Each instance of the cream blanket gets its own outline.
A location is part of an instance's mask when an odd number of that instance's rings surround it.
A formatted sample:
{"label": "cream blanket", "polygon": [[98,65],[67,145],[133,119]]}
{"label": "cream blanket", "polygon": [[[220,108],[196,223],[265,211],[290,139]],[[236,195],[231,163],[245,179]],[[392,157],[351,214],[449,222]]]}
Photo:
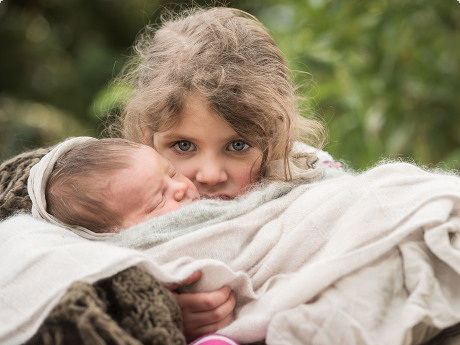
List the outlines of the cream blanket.
{"label": "cream blanket", "polygon": [[[394,163],[380,166],[358,175],[347,175],[274,193],[271,187],[253,197],[221,206],[219,222],[208,216],[210,203],[201,201],[116,235],[94,237],[96,241],[89,241],[57,226],[25,216],[17,216],[0,223],[0,344],[17,344],[31,336],[71,283],[76,280],[94,282],[136,264],[165,283],[181,280],[196,270],[202,270],[203,277],[193,290],[210,290],[229,284],[237,294],[236,320],[222,332],[243,343],[266,338],[267,344],[406,344],[417,343],[460,321],[460,177],[451,175],[430,173],[408,164]],[[180,220],[188,226],[181,230]],[[152,238],[148,241],[148,228]]]}

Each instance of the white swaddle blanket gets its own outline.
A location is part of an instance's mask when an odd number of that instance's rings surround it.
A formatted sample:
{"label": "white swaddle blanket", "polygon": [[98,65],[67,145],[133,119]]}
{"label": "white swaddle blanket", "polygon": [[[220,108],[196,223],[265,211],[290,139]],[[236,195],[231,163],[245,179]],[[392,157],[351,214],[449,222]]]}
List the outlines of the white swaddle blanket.
{"label": "white swaddle blanket", "polygon": [[266,339],[267,344],[407,344],[416,343],[460,321],[460,247],[458,238],[460,231],[460,177],[431,173],[405,163],[384,164],[359,175],[347,175],[315,183],[278,189],[275,184],[237,201],[217,206],[210,201],[201,201],[134,227],[115,235],[95,236],[91,242],[57,226],[25,216],[17,216],[0,223],[0,343],[17,344],[31,336],[71,283],[77,280],[94,282],[136,264],[164,283],[181,280],[197,270],[203,271],[202,279],[193,287],[193,291],[209,291],[224,285],[230,285],[237,295],[236,320],[221,332],[243,343]]}

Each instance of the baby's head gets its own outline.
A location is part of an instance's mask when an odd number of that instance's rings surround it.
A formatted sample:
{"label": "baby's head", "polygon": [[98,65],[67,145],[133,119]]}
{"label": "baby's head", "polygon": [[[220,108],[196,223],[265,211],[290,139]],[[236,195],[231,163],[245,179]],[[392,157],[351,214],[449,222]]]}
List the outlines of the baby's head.
{"label": "baby's head", "polygon": [[133,97],[126,105],[121,125],[123,137],[153,146],[155,133],[169,131],[179,123],[191,100],[201,99],[237,133],[245,140],[260,151],[258,179],[264,175],[266,166],[272,161],[278,159],[287,160],[293,141],[299,140],[301,131],[305,136],[321,137],[320,125],[316,122],[304,119],[299,115],[297,98],[290,74],[282,55],[273,39],[259,21],[249,14],[239,10],[227,8],[196,9],[164,21],[162,26],[157,29],[148,27],[136,45],[136,66],[127,77],[135,89]]}
{"label": "baby's head", "polygon": [[61,222],[69,226],[79,226],[95,232],[116,232],[151,218],[174,210],[195,200],[199,199],[199,195],[193,183],[175,170],[172,164],[150,147],[121,139],[89,139],[74,145],[54,160],[52,170],[44,176],[46,208],[46,212]]}

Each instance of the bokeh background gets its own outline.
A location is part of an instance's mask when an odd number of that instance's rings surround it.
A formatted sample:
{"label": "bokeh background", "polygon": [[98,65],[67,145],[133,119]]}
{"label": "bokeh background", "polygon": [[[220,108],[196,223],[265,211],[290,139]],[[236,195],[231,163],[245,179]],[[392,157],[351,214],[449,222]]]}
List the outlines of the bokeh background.
{"label": "bokeh background", "polygon": [[[330,138],[325,149],[352,169],[360,170],[371,166],[383,158],[408,159],[419,164],[448,169],[460,169],[460,3],[456,0],[236,0],[225,4],[251,12],[265,24],[283,52],[290,67],[297,72],[295,77],[314,114],[327,125]],[[26,150],[53,144],[69,136],[82,135],[100,136],[106,115],[124,95],[109,83],[120,71],[131,52],[130,48],[141,28],[148,23],[157,21],[162,8],[175,9],[191,5],[191,1],[131,0],[3,0],[0,4],[0,162]],[[194,1],[198,5],[206,2]]]}

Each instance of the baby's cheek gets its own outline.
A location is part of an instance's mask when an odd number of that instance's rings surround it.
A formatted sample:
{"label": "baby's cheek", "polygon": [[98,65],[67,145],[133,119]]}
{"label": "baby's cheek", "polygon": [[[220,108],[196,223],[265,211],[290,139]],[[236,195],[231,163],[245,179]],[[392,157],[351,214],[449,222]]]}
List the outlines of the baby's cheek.
{"label": "baby's cheek", "polygon": [[182,159],[175,157],[172,158],[166,157],[171,163],[178,172],[179,172],[187,178],[193,181],[195,177],[196,171],[194,168],[197,165],[193,163],[193,162]]}

